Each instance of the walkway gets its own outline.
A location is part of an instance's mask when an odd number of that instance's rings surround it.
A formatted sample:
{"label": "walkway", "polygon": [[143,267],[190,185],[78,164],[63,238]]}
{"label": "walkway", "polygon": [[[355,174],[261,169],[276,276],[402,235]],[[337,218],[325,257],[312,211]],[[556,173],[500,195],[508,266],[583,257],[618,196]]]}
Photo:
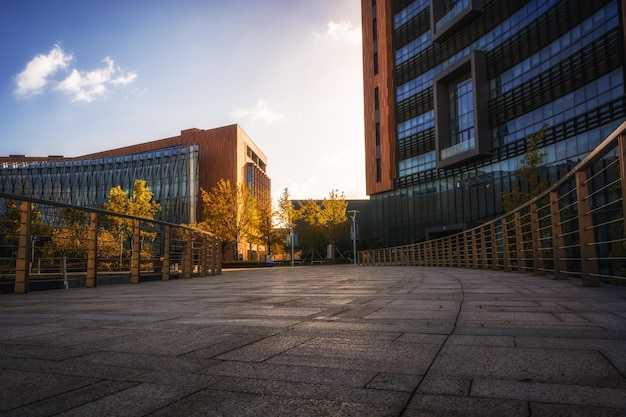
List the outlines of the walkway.
{"label": "walkway", "polygon": [[0,295],[0,416],[307,416],[626,416],[626,287],[581,288],[576,280],[554,281],[546,277],[492,271],[409,267],[364,267],[344,266],[281,267],[252,270],[225,270],[222,276],[32,293],[25,295]]}

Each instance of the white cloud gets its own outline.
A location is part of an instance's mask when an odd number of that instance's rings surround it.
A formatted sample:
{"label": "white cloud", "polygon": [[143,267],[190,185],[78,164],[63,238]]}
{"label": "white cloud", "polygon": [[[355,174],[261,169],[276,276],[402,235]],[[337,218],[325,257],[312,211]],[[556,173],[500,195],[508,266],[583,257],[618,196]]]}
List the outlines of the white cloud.
{"label": "white cloud", "polygon": [[127,73],[114,63],[113,59],[107,57],[103,59],[105,66],[86,72],[73,68],[64,80],[52,77],[61,69],[68,69],[69,65],[74,59],[73,55],[65,53],[58,44],[47,55],[38,55],[27,64],[24,70],[15,77],[16,88],[13,94],[20,98],[28,98],[43,93],[45,87],[50,83],[56,84],[54,89],[70,96],[72,101],[90,102],[105,96],[111,87],[117,87],[132,83],[138,75],[133,72]]}
{"label": "white cloud", "polygon": [[274,109],[278,108],[278,104],[271,105],[260,99],[254,107],[237,109],[231,112],[231,118],[238,119],[247,118],[253,121],[259,120],[268,125],[270,125],[278,121],[285,116]]}
{"label": "white cloud", "polygon": [[53,49],[46,55],[37,55],[27,64],[24,70],[15,76],[15,82],[17,86],[14,92],[15,96],[22,98],[28,98],[42,93],[44,88],[48,83],[50,77],[60,69],[67,68],[69,64],[73,59],[72,54],[65,54],[59,45],[54,45]]}
{"label": "white cloud", "polygon": [[347,40],[353,42],[361,42],[362,38],[361,31],[361,27],[354,27],[352,23],[348,20],[342,20],[338,22],[332,21],[328,22],[327,34],[331,36],[335,40]]}
{"label": "white cloud", "polygon": [[73,69],[69,76],[58,84],[56,89],[65,93],[71,96],[73,101],[78,101],[91,102],[106,95],[110,86],[125,85],[133,82],[137,75],[136,73],[130,73],[126,74],[119,66],[115,66],[113,59],[107,57],[102,60],[107,66],[87,72],[80,71]]}

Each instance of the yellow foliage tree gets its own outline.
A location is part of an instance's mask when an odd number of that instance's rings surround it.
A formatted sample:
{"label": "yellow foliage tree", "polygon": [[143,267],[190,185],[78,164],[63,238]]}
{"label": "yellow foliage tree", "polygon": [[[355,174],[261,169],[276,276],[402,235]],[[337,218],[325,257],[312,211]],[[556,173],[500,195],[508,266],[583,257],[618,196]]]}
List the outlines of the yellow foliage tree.
{"label": "yellow foliage tree", "polygon": [[255,199],[245,185],[240,183],[233,186],[228,179],[222,179],[209,191],[201,189],[203,205],[203,221],[197,226],[221,237],[223,244],[223,250],[232,249],[236,258],[238,255],[240,241],[250,233],[254,224],[254,215]]}

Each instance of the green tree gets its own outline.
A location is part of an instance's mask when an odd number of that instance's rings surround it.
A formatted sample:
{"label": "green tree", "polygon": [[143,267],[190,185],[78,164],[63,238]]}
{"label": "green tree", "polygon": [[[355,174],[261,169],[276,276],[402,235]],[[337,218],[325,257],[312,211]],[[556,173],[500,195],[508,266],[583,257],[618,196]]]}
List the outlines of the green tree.
{"label": "green tree", "polygon": [[[539,194],[548,188],[549,184],[548,180],[539,181],[539,168],[542,166],[545,159],[546,153],[539,150],[539,144],[545,137],[548,125],[544,125],[539,131],[526,137],[527,143],[527,150],[520,162],[520,167],[517,174],[518,182],[513,188],[510,193],[502,193],[502,201],[503,207],[506,212],[513,210]],[[521,188],[525,185],[525,191]]]}

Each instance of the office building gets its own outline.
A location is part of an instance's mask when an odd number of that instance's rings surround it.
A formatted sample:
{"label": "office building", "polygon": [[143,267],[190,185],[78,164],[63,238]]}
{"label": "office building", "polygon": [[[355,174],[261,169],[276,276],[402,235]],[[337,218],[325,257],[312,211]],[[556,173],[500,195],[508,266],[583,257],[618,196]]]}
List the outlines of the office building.
{"label": "office building", "polygon": [[168,222],[190,224],[201,220],[202,206],[200,188],[210,191],[220,179],[227,179],[234,185],[238,183],[245,183],[256,196],[270,195],[271,184],[266,172],[267,158],[237,124],[208,130],[193,129],[183,130],[179,136],[158,140],[71,158],[61,156],[35,157],[16,155],[0,158],[0,191],[7,193],[87,207],[100,207],[108,198],[110,189],[119,185],[123,190],[130,191],[136,178],[146,180],[148,188],[154,193],[154,199],[162,205],[162,211],[155,217]]}
{"label": "office building", "polygon": [[539,171],[542,179],[557,180],[624,121],[626,101],[624,91],[625,61],[624,27],[626,3],[622,0],[362,0],[366,188],[371,199],[366,217],[368,233],[380,237],[386,245],[406,244],[459,231],[483,222],[503,213],[501,193],[507,193],[519,183],[515,174],[527,149],[527,137],[546,127],[546,134],[538,150],[546,155]]}

